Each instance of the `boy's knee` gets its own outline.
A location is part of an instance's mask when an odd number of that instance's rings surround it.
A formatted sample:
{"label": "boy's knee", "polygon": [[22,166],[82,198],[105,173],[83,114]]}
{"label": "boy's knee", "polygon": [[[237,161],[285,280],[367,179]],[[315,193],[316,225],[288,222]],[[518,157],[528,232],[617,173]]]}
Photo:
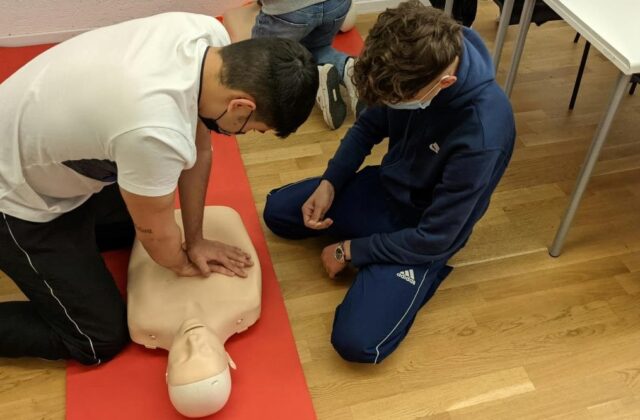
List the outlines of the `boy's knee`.
{"label": "boy's knee", "polygon": [[371,346],[371,341],[367,338],[358,333],[358,328],[354,328],[346,323],[334,322],[334,325],[331,338],[331,343],[338,354],[344,359],[351,362],[364,363],[376,363],[376,358],[375,345]]}
{"label": "boy's knee", "polygon": [[275,198],[270,194],[267,199],[263,213],[263,218],[267,227],[272,231],[278,235],[278,228],[282,221],[278,219],[281,214],[282,209],[279,202],[277,198]]}
{"label": "boy's knee", "polygon": [[271,192],[267,199],[263,213],[263,218],[267,227],[275,234],[286,239],[302,239],[311,236],[310,230],[303,225],[301,208],[292,204],[287,200],[285,196],[279,196],[277,192]]}

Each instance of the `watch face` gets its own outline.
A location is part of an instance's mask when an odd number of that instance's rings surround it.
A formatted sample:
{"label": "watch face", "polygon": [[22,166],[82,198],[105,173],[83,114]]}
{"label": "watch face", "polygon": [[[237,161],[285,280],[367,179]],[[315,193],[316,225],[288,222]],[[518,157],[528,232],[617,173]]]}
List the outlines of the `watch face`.
{"label": "watch face", "polygon": [[342,248],[341,247],[337,247],[335,251],[335,257],[337,261],[342,262],[344,258],[344,252]]}

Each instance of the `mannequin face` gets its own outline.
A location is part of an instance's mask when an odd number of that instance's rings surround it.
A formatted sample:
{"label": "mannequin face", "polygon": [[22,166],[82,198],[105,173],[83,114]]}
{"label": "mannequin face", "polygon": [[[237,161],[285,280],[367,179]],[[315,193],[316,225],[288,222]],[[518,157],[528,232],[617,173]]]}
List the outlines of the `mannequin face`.
{"label": "mannequin face", "polygon": [[216,375],[227,369],[230,362],[222,342],[213,331],[198,320],[192,319],[184,322],[179,329],[169,353],[167,376],[168,385],[183,385],[199,381]]}

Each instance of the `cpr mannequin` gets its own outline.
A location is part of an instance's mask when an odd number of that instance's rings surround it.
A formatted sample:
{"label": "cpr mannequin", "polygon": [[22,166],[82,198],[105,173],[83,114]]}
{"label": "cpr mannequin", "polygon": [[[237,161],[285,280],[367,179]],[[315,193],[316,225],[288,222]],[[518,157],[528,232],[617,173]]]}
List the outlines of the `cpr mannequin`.
{"label": "cpr mannequin", "polygon": [[[259,319],[261,304],[261,269],[255,250],[238,213],[229,207],[214,206],[204,208],[203,233],[207,239],[216,240],[239,247],[250,255],[254,265],[247,270],[248,278],[231,277],[215,273],[206,278],[198,277],[179,277],[171,271],[160,266],[153,261],[138,241],[134,245],[128,269],[128,324],[132,340],[148,348],[161,348],[169,351],[166,377],[170,399],[175,408],[182,414],[189,417],[199,417],[215,413],[226,404],[231,390],[230,367],[236,369],[232,359],[225,351],[224,344],[229,337],[245,330]],[[182,227],[180,211],[176,211],[176,221]]]}

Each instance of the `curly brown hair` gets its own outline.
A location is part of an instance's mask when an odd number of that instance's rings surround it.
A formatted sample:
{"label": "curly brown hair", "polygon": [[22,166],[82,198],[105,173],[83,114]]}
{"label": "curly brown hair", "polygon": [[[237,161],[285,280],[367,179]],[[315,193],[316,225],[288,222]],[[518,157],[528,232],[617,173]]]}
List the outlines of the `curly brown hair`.
{"label": "curly brown hair", "polygon": [[393,104],[411,99],[423,88],[429,84],[450,65],[461,52],[462,46],[462,29],[458,23],[440,10],[422,5],[419,0],[412,0],[402,3],[397,7],[381,13],[366,39],[363,52],[355,63],[353,80],[361,100],[370,105],[389,103]]}

